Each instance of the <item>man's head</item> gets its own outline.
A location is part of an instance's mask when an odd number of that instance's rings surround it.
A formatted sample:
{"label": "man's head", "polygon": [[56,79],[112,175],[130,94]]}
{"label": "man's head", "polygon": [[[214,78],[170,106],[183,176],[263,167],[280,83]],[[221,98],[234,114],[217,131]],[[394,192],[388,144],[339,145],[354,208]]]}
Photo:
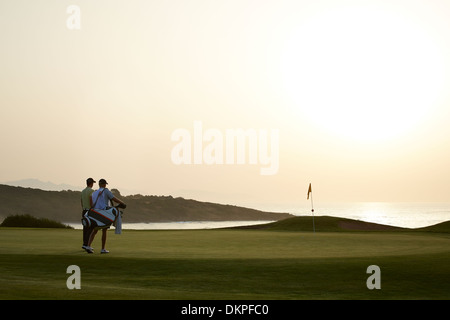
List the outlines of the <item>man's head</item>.
{"label": "man's head", "polygon": [[86,181],[86,183],[88,187],[92,187],[95,182],[96,184],[96,181],[92,178],[88,178]]}
{"label": "man's head", "polygon": [[107,182],[105,179],[100,179],[99,181],[99,185],[102,189],[102,187],[105,188],[108,183]]}

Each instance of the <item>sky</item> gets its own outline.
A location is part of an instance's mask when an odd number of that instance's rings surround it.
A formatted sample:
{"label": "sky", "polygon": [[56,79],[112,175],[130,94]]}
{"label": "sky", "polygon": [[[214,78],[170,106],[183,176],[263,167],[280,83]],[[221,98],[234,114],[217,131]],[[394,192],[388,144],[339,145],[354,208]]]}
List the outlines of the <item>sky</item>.
{"label": "sky", "polygon": [[66,0],[0,1],[0,134],[1,156],[0,182],[32,178],[83,187],[87,178],[104,179],[124,194],[169,195],[222,203],[260,207],[281,204],[308,205],[306,198],[309,182],[313,188],[314,201],[450,202],[450,19],[450,3],[444,0],[410,1],[324,1],[176,0],[168,1]]}

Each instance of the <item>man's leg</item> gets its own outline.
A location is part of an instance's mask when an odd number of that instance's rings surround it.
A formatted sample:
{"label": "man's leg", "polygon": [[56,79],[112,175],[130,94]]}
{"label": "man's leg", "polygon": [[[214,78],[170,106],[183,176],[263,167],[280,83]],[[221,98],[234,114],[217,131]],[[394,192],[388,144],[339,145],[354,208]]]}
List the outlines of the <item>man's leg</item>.
{"label": "man's leg", "polygon": [[83,235],[84,243],[88,243],[89,244],[85,247],[83,248],[89,253],[93,253],[93,249],[90,246],[92,242],[93,238],[94,235],[95,237],[95,232],[96,224],[91,224],[91,225],[85,228],[85,230],[83,230]]}
{"label": "man's leg", "polygon": [[89,247],[91,243],[90,238],[93,231],[95,227],[92,225],[88,225],[90,226],[83,226],[83,247]]}
{"label": "man's leg", "polygon": [[91,245],[94,239],[96,234],[97,234],[98,230],[96,227],[93,227],[90,232],[89,237],[88,246],[91,247]]}
{"label": "man's leg", "polygon": [[107,235],[107,230],[109,229],[105,228],[102,231],[102,249],[105,250]]}
{"label": "man's leg", "polygon": [[88,246],[89,238],[89,233],[88,229],[90,228],[83,226],[83,248]]}
{"label": "man's leg", "polygon": [[83,234],[83,244],[82,248],[86,247],[88,246],[88,242],[89,238],[86,234],[87,233],[87,229],[88,227],[84,224],[88,223],[84,221],[85,219],[84,215],[88,211],[84,210],[82,212],[82,216]]}

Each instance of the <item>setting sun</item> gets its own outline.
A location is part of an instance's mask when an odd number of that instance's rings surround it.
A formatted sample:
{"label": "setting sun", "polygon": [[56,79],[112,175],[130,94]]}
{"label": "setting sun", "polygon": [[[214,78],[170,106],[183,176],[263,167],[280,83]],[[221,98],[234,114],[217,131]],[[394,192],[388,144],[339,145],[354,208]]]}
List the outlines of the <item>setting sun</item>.
{"label": "setting sun", "polygon": [[329,11],[312,17],[300,25],[292,34],[284,56],[284,80],[296,108],[298,116],[307,118],[333,135],[367,142],[385,140],[410,131],[422,120],[433,107],[443,87],[442,59],[429,35],[417,25],[405,18],[390,12],[371,8],[348,8]]}

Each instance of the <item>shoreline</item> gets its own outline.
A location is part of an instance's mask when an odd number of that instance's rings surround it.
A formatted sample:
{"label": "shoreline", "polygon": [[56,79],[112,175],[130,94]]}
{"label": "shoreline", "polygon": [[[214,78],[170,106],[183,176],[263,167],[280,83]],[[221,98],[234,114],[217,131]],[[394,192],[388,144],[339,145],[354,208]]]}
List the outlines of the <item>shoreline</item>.
{"label": "shoreline", "polygon": [[[272,220],[250,220],[232,221],[228,220],[218,221],[210,221],[204,220],[202,221],[178,221],[156,222],[146,222],[126,223],[122,223],[122,229],[127,230],[191,230],[214,229],[226,228],[231,227],[250,226],[270,223],[276,221]],[[81,223],[65,222],[63,223],[72,227],[77,230],[82,229]]]}

